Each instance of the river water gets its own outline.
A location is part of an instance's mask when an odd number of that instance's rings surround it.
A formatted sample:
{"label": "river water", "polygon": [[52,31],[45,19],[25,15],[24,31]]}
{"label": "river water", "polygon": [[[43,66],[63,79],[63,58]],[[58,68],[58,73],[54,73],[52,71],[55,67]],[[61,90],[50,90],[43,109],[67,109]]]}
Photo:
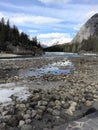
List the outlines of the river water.
{"label": "river water", "polygon": [[53,59],[58,57],[59,59],[62,58],[63,58],[63,60],[54,62],[54,63],[49,64],[44,66],[40,68],[34,69],[36,68],[30,68],[20,71],[19,76],[23,76],[22,77],[24,76],[26,77],[30,76],[34,76],[39,77],[45,74],[52,74],[56,75],[60,74],[64,74],[64,73],[68,74],[73,70],[75,69],[72,63],[72,62],[67,59],[69,57],[73,57],[78,56],[78,54],[72,53],[56,52],[46,52],[45,55],[44,55],[40,57],[35,57],[32,59],[46,58]]}

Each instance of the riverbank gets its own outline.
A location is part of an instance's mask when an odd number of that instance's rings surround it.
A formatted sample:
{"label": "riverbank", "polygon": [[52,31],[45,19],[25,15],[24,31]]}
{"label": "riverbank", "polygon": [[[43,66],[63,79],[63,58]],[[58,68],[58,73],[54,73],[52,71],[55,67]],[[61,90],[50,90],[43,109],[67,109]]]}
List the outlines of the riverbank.
{"label": "riverbank", "polygon": [[[12,93],[11,98],[10,96],[11,102],[12,103],[6,106],[4,106],[1,102],[0,119],[0,128],[6,130],[33,130],[31,129],[38,130],[48,130],[64,124],[67,128],[67,124],[82,117],[86,115],[88,110],[90,110],[90,108],[94,108],[93,112],[97,110],[98,108],[97,104],[98,98],[98,67],[97,62],[98,64],[98,58],[90,57],[80,57],[82,58],[76,57],[70,58],[67,60],[71,61],[74,67],[75,68],[70,71],[70,73],[61,73],[56,75],[50,73],[41,75],[40,77],[32,76],[24,77],[20,77],[18,71],[33,67],[34,68],[40,68],[47,65],[48,64],[56,62],[56,63],[61,62],[65,60],[65,56],[61,58],[52,58],[38,59],[14,60],[8,61],[2,60],[0,63],[0,70],[1,74],[2,74],[0,79],[2,83],[6,83],[12,82],[16,83],[11,86],[11,89],[17,88],[20,86],[20,90],[26,92],[22,95],[27,95],[25,99],[16,94]],[[60,68],[66,69],[70,66],[60,66]],[[7,85],[8,89],[10,89],[10,85]],[[11,74],[12,69],[14,73],[13,72],[14,75]],[[4,72],[5,70],[5,77],[3,76]],[[6,86],[3,84],[2,88]],[[18,89],[17,89],[16,93],[18,92],[19,93]]]}

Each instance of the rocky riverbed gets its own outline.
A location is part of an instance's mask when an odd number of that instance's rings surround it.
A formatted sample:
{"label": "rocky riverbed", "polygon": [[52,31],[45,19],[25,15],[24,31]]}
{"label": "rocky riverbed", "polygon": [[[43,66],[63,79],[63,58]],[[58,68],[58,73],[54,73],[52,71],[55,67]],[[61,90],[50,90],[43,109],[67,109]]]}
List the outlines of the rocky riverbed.
{"label": "rocky riverbed", "polygon": [[[68,59],[64,57],[54,58],[46,58],[18,60],[1,60],[0,63],[0,80],[1,84],[0,91],[6,88],[6,89],[11,90],[16,90],[16,94],[11,91],[11,95],[8,95],[8,98],[10,98],[10,101],[6,103],[2,102],[1,101],[0,108],[0,130],[46,130],[57,129],[61,130],[60,126],[64,125],[65,126],[61,128],[63,129],[70,130],[73,128],[68,128],[69,124],[70,123],[84,117],[89,114],[97,111],[98,107],[98,71],[98,58],[94,56],[95,57],[86,57],[82,56],[84,57],[75,57],[71,58],[71,57]],[[44,74],[44,73],[39,76],[33,75],[24,76],[19,73],[24,72],[26,72],[22,70],[28,70],[29,67],[32,72],[32,68],[36,70],[45,67],[50,64],[59,63],[63,63],[63,65],[58,67],[61,69],[65,70],[70,69],[70,71],[65,73],[65,72],[55,74],[50,72]],[[66,60],[73,64],[68,65],[70,64],[64,66],[64,62]],[[22,93],[18,94],[20,90]],[[12,82],[12,86],[10,85]],[[19,95],[23,95],[22,97]]]}

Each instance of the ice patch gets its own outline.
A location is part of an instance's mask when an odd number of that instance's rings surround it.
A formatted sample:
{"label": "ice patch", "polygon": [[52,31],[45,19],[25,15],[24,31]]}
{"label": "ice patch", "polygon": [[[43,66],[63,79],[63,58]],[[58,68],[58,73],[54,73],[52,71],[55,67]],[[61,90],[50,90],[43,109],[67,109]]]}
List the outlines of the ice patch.
{"label": "ice patch", "polygon": [[94,53],[85,53],[82,55],[93,56],[98,55]]}
{"label": "ice patch", "polygon": [[53,66],[58,66],[56,67],[65,66],[71,66],[73,64],[68,60],[67,60],[60,62],[56,62],[50,65]]}
{"label": "ice patch", "polygon": [[26,100],[27,98],[30,94],[28,90],[27,91],[26,87],[17,86],[19,87],[14,86],[12,87],[13,84],[8,84],[10,83],[6,84],[1,84],[0,87],[0,103],[7,103],[12,101],[13,100],[9,97],[12,95],[18,96],[16,97],[20,100]]}

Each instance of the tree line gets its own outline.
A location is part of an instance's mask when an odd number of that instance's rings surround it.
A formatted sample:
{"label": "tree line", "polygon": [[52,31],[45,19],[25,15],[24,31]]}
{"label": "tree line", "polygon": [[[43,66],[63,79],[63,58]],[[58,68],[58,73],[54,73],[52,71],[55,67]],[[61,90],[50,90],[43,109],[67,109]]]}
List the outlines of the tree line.
{"label": "tree line", "polygon": [[8,19],[6,23],[3,17],[0,22],[0,52],[6,51],[10,52],[11,50],[10,51],[10,46],[18,46],[25,49],[26,50],[30,50],[30,51],[34,50],[34,47],[41,48],[40,44],[37,40],[37,37],[32,38],[32,39],[31,41],[27,34],[23,32],[19,33],[19,30],[18,29],[14,24],[12,28],[10,25],[10,23]]}
{"label": "tree line", "polygon": [[63,51],[64,52],[69,52],[78,53],[82,51],[83,51],[87,52],[85,51],[90,52],[98,52],[98,37],[94,37],[90,36],[87,40],[84,40],[80,43],[67,43],[62,45],[58,45],[51,47],[45,49],[45,51],[47,51],[54,52],[52,51],[56,52],[54,51],[61,52]]}

